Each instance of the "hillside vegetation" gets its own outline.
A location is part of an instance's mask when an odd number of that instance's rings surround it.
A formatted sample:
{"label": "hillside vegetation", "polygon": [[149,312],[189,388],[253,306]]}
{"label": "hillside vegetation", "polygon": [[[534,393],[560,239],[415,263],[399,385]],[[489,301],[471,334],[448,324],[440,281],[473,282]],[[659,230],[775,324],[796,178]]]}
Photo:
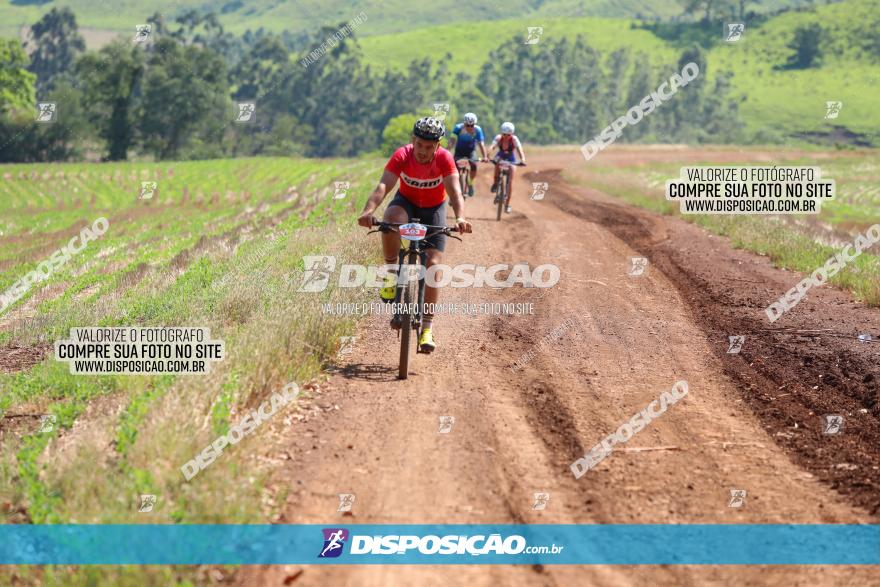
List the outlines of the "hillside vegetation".
{"label": "hillside vegetation", "polygon": [[[763,21],[748,23],[744,37],[738,43],[723,43],[720,25],[714,42],[707,47],[708,77],[713,77],[720,72],[730,72],[732,93],[741,101],[739,112],[747,134],[762,142],[814,140],[861,144],[879,144],[880,119],[875,114],[877,91],[880,87],[880,0],[849,0],[841,3],[818,7],[813,11],[786,12]],[[476,78],[487,59],[487,55],[505,39],[517,34],[524,40],[528,27],[535,24],[532,19],[518,18],[480,24],[481,35],[471,35],[457,26],[445,25],[388,35],[378,35],[360,40],[366,62],[379,69],[403,70],[412,59],[450,53],[448,67],[452,73],[464,72]],[[654,64],[673,60],[682,44],[671,38],[664,38],[627,20],[588,18],[544,19],[540,44],[528,46],[537,53],[542,43],[583,35],[591,46],[608,53],[624,48],[650,55]],[[823,29],[821,45],[823,56],[816,66],[804,69],[785,69],[786,60],[793,50],[788,47],[798,27],[819,24]],[[845,103],[837,119],[825,120],[826,101],[839,101]],[[653,79],[659,84],[670,73],[653,71]],[[517,76],[515,68],[509,75]]]}
{"label": "hillside vegetation", "polygon": [[[532,18],[482,22],[466,28],[451,24],[364,38],[369,20],[360,19],[353,34],[328,42],[338,29],[328,25],[303,38],[267,33],[234,35],[220,25],[215,14],[170,20],[164,16],[147,19],[155,26],[149,44],[123,38],[97,51],[83,51],[74,13],[51,13],[34,28],[56,31],[40,37],[28,56],[15,40],[5,42],[11,91],[0,96],[0,161],[47,161],[93,159],[198,159],[260,155],[351,156],[380,149],[390,122],[432,113],[432,104],[448,103],[453,120],[468,110],[478,113],[488,134],[494,133],[502,120],[512,120],[529,143],[585,143],[615,121],[690,61],[700,65],[696,81],[618,138],[623,142],[877,145],[879,119],[872,115],[880,65],[880,0],[849,0],[842,3],[766,17],[749,13],[744,37],[734,44],[722,41],[723,21],[653,22],[605,18],[541,18],[542,35],[526,45],[526,30],[536,24]],[[60,103],[61,124],[41,125],[33,121],[34,102]],[[256,124],[238,125],[230,114],[246,101],[257,102]],[[837,117],[826,117],[827,102],[844,104]],[[77,40],[55,46],[53,38]]]}
{"label": "hillside vegetation", "polygon": [[[502,4],[476,3],[464,4],[450,0],[414,3],[403,0],[385,0],[381,2],[369,2],[345,0],[296,0],[281,2],[274,0],[223,0],[207,3],[202,0],[182,0],[171,2],[160,0],[114,0],[110,11],[106,0],[64,0],[42,3],[36,0],[3,0],[0,4],[0,35],[13,36],[19,27],[30,25],[53,7],[68,6],[74,11],[82,27],[102,31],[133,32],[135,25],[158,11],[169,20],[191,9],[206,12],[210,9],[219,14],[221,22],[227,30],[237,33],[260,28],[277,33],[285,30],[294,33],[307,33],[326,25],[350,20],[362,10],[369,18],[360,34],[369,35],[406,31],[415,28],[448,23],[468,23],[473,36],[481,35],[481,26],[472,23],[506,18],[512,15],[531,19],[531,26],[540,26],[538,19],[549,17],[581,17],[588,16],[626,18],[669,19],[682,15],[682,4],[677,0],[551,0],[544,2],[525,0],[508,0]],[[749,10],[760,12],[807,4],[808,0],[775,0],[771,2],[748,2]]]}

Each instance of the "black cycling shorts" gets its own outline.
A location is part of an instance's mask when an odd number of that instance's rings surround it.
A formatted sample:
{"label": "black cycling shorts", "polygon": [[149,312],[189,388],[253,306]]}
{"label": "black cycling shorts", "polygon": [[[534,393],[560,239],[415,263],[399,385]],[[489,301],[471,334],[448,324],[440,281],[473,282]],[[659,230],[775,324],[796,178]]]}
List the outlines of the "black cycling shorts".
{"label": "black cycling shorts", "polygon": [[[399,206],[405,210],[411,222],[416,222],[429,225],[440,226],[446,226],[446,203],[445,201],[437,206],[431,207],[418,207],[401,195],[398,190],[388,206]],[[447,238],[445,234],[437,232],[432,234],[429,228],[429,233],[423,242],[429,247],[435,248],[441,252],[445,251],[445,246]]]}
{"label": "black cycling shorts", "polygon": [[476,168],[476,164],[478,160],[476,149],[475,149],[468,153],[456,151],[454,154],[453,158],[456,162],[460,159],[467,159],[470,163],[470,167],[473,172]]}

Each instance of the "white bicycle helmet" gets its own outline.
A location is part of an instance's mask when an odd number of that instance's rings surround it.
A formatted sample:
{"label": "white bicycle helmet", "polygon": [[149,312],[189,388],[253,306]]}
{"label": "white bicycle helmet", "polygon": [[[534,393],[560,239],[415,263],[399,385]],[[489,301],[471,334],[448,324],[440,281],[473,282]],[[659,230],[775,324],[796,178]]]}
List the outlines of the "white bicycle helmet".
{"label": "white bicycle helmet", "polygon": [[477,116],[473,113],[466,113],[463,118],[464,123],[469,125],[476,124],[477,122]]}
{"label": "white bicycle helmet", "polygon": [[512,134],[514,133],[515,127],[513,123],[509,122],[504,122],[501,126],[501,133],[504,134]]}

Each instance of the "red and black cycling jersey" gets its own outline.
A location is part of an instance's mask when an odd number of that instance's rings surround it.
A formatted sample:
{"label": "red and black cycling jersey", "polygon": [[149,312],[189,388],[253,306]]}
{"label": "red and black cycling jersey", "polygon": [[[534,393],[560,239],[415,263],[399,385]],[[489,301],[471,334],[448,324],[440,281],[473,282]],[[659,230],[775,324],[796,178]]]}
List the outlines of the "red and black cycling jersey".
{"label": "red and black cycling jersey", "polygon": [[391,157],[386,165],[385,169],[398,177],[400,181],[399,193],[417,207],[432,207],[437,206],[445,201],[445,187],[443,183],[443,179],[458,172],[451,153],[442,147],[438,148],[431,162],[427,164],[418,163],[415,158],[412,143],[398,149]]}
{"label": "red and black cycling jersey", "polygon": [[516,147],[521,149],[521,144],[517,136],[512,134],[510,135],[505,135],[499,134],[493,139],[492,147],[498,146],[500,155],[501,153],[507,159],[513,159]]}

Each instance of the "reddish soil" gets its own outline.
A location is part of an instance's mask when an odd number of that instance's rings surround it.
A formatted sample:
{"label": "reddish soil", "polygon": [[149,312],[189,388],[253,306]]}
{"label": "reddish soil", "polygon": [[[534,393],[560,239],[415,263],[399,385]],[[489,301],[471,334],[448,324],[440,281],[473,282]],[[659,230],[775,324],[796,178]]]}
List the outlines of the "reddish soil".
{"label": "reddish soil", "polygon": [[[880,313],[827,286],[818,289],[773,325],[762,309],[796,283],[801,276],[774,268],[766,258],[731,248],[730,243],[680,219],[634,209],[602,193],[566,184],[558,170],[583,163],[576,153],[550,152],[529,158],[528,173],[518,173],[514,212],[496,223],[488,189],[488,172],[478,177],[478,195],[465,204],[476,231],[447,248],[446,263],[556,263],[562,272],[558,286],[543,292],[524,288],[443,290],[441,302],[534,302],[533,316],[439,316],[435,324],[439,347],[432,356],[416,355],[407,381],[396,380],[398,342],[383,316],[364,319],[351,353],[343,356],[321,399],[330,408],[315,414],[269,453],[290,455],[289,465],[275,469],[271,489],[289,492],[280,523],[876,523],[880,499],[880,425],[877,344],[856,341],[858,332],[880,333]],[[876,571],[866,567],[588,566],[584,567],[340,566],[243,568],[234,577],[239,584],[356,585],[526,584],[533,585],[846,585],[876,581]],[[690,394],[626,444],[609,457],[579,480],[568,469],[572,462],[681,378],[688,381]],[[844,431],[834,436],[821,433],[824,414],[844,415]],[[700,160],[699,153],[648,149],[651,159]],[[548,181],[551,187],[544,201],[529,201],[530,181]],[[631,257],[648,257],[648,271],[638,278],[628,275]],[[637,165],[644,154],[636,150],[613,154],[617,165]],[[338,493],[356,494],[351,514],[337,513]],[[747,506],[728,508],[729,491],[747,489]],[[730,151],[727,159],[772,160],[772,154]],[[550,505],[541,512],[531,508],[535,491],[550,492]],[[739,354],[727,353],[730,334],[747,337]],[[438,434],[439,417],[455,416],[452,432]],[[521,371],[510,367],[527,355]],[[550,335],[570,323],[561,337]]]}

